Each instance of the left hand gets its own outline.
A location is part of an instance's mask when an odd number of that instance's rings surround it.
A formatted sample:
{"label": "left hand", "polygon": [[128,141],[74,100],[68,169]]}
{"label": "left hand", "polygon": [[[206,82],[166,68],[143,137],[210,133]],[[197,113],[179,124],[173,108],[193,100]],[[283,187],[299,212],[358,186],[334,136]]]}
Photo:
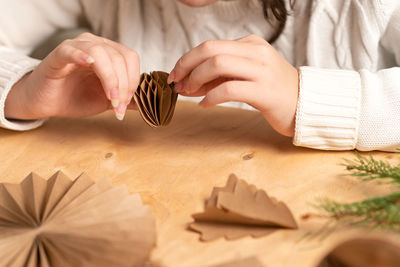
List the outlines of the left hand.
{"label": "left hand", "polygon": [[289,136],[294,136],[295,116],[298,96],[299,80],[298,71],[289,63],[265,40],[255,35],[250,35],[234,41],[217,40],[205,42],[185,54],[176,64],[169,77],[169,82],[176,82],[175,89],[181,94],[187,96],[205,96],[200,105],[204,107],[211,107],[221,103],[232,101],[247,103],[260,111],[275,130],[284,135]]}

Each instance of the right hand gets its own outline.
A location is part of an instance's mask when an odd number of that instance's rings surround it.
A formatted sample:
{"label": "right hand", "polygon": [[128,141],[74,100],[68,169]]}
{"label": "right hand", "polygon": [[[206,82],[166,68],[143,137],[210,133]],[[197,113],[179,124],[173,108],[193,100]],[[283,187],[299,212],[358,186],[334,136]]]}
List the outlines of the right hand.
{"label": "right hand", "polygon": [[116,42],[89,33],[85,33],[72,40],[67,40],[63,42],[47,56],[35,70],[25,76],[18,82],[14,86],[7,97],[5,105],[5,117],[12,119],[36,119],[50,117],[80,117],[94,115],[111,108],[115,111],[117,118],[122,120],[128,107],[135,108],[135,104],[130,102],[138,85],[140,76],[140,67],[139,58],[136,52]]}

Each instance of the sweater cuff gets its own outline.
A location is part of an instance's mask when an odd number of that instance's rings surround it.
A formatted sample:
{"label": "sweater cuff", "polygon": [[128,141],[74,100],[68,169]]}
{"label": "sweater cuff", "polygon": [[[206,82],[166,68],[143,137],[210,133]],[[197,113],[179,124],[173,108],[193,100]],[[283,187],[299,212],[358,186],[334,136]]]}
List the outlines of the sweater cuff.
{"label": "sweater cuff", "polygon": [[296,114],[296,120],[295,133],[293,143],[298,146],[310,147],[315,149],[336,150],[348,150],[355,149],[357,141],[361,99],[361,81],[359,73],[355,71],[339,70],[330,70],[311,67],[300,67],[300,88]]}
{"label": "sweater cuff", "polygon": [[34,59],[16,52],[6,49],[1,48],[0,51],[0,127],[18,131],[30,130],[38,127],[42,125],[45,120],[46,119],[25,121],[23,120],[10,120],[6,118],[4,112],[6,99],[11,89],[15,83],[19,81],[22,77],[33,70],[40,62],[40,61]]}

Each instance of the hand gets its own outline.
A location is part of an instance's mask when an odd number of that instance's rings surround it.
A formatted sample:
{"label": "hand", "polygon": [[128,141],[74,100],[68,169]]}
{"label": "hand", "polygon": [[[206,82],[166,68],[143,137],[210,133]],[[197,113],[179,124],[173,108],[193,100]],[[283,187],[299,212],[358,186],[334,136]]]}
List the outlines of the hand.
{"label": "hand", "polygon": [[113,107],[118,119],[123,120],[127,107],[134,108],[134,104],[130,104],[133,94],[138,86],[140,75],[138,56],[135,51],[115,42],[87,33],[85,33],[72,40],[66,40],[50,53],[32,73],[28,74],[15,84],[7,97],[5,105],[5,117],[16,119],[35,119],[49,117],[79,117],[93,115],[104,111]]}
{"label": "hand", "polygon": [[274,129],[283,135],[290,136],[294,135],[295,116],[298,96],[299,80],[297,69],[288,63],[270,44],[260,37],[252,35],[233,41],[207,41],[187,53],[179,60],[170,74],[168,82],[176,82],[175,89],[181,94],[187,96],[206,96],[199,104],[204,107],[209,107],[229,101],[244,102],[259,110]]}

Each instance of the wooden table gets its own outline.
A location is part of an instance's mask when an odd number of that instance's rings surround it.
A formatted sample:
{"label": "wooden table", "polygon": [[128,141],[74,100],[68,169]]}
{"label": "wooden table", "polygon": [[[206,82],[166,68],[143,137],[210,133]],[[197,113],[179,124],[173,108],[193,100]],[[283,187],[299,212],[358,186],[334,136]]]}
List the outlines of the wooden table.
{"label": "wooden table", "polygon": [[[359,230],[338,231],[322,240],[315,238],[303,238],[307,232],[319,230],[325,221],[320,219],[303,221],[300,217],[305,213],[315,211],[312,206],[318,198],[325,197],[347,202],[386,192],[389,188],[372,184],[359,183],[356,179],[346,176],[343,166],[339,165],[343,158],[354,158],[353,152],[337,152],[317,151],[293,146],[290,138],[280,136],[271,129],[261,115],[256,112],[226,108],[200,109],[195,103],[178,102],[175,116],[170,126],[160,129],[153,129],[147,126],[136,112],[129,112],[123,122],[117,121],[111,112],[85,119],[52,119],[39,129],[22,133],[0,130],[0,166],[1,182],[19,182],[32,171],[49,178],[56,170],[61,170],[73,178],[86,171],[94,180],[104,176],[111,177],[115,184],[125,183],[131,192],[139,192],[145,203],[149,204],[157,219],[157,246],[152,254],[152,261],[163,266],[205,266],[255,256],[266,266],[314,266],[327,251],[340,240]],[[203,200],[208,197],[213,187],[224,185],[230,173],[235,173],[239,177],[265,190],[271,195],[287,203],[299,224],[300,229],[296,231],[278,231],[270,235],[256,239],[248,237],[233,241],[218,240],[207,243],[200,242],[198,234],[185,230],[191,219],[191,213],[203,211]],[[396,160],[395,155],[388,153],[373,153],[377,157]]]}

